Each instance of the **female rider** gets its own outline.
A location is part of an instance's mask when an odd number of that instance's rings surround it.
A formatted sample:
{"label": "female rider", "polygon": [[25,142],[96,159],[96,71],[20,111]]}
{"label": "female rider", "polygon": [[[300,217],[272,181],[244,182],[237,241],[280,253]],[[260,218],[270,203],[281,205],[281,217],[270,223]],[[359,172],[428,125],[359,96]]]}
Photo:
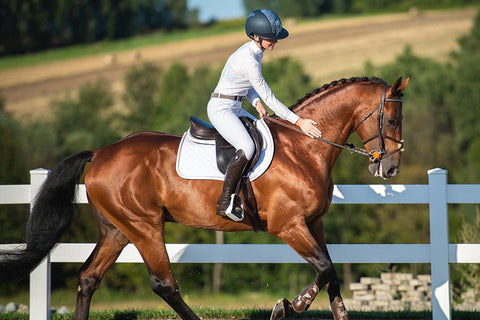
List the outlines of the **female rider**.
{"label": "female rider", "polygon": [[245,97],[256,109],[260,117],[264,117],[268,114],[260,99],[280,117],[300,127],[302,131],[312,137],[320,137],[322,132],[316,127],[317,123],[310,119],[301,118],[290,110],[275,97],[262,75],[261,62],[265,50],[273,50],[278,40],[286,38],[289,34],[287,30],[283,28],[279,17],[272,11],[265,9],[252,11],[247,17],[245,25],[247,35],[251,40],[240,47],[228,58],[222,72],[218,83],[208,104],[207,111],[209,119],[218,132],[236,149],[236,153],[228,165],[224,180],[223,191],[217,205],[217,214],[238,221],[243,219],[244,213],[240,198],[234,192],[245,167],[254,154],[254,144],[249,134],[238,117],[245,116],[256,119],[242,108],[242,101]]}

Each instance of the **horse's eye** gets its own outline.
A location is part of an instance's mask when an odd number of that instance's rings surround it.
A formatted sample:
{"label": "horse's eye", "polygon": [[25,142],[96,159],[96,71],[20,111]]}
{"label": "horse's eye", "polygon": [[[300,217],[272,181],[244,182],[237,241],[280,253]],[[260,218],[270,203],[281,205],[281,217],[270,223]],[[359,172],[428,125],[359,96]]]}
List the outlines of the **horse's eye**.
{"label": "horse's eye", "polygon": [[395,127],[397,126],[399,122],[398,119],[387,118],[386,121],[387,125],[391,127]]}

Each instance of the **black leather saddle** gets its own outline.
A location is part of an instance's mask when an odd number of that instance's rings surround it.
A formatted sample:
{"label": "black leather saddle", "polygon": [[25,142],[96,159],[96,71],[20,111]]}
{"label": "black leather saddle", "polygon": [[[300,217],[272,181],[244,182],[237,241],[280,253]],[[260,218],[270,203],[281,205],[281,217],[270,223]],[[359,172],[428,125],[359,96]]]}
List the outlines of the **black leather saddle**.
{"label": "black leather saddle", "polygon": [[[190,134],[195,138],[202,140],[215,140],[216,144],[216,152],[217,166],[220,171],[225,174],[229,162],[236,152],[235,148],[223,138],[211,124],[196,117],[192,116],[190,119]],[[249,133],[255,145],[255,153],[251,160],[248,164],[244,172],[244,175],[251,170],[260,157],[260,153],[263,145],[263,140],[261,135],[257,129],[254,120],[247,117],[239,117]]]}

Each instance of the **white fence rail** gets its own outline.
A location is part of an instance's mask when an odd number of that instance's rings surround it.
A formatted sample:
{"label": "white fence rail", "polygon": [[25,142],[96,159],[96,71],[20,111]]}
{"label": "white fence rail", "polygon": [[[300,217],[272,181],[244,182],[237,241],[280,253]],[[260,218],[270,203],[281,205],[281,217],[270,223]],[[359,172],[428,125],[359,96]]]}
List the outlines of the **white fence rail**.
{"label": "white fence rail", "polygon": [[[434,320],[451,319],[451,305],[449,263],[480,263],[480,244],[450,244],[448,238],[448,204],[480,203],[480,185],[447,185],[447,170],[433,169],[428,171],[428,185],[335,185],[333,203],[340,204],[429,204],[430,244],[329,244],[328,248],[334,263],[431,263],[432,295],[432,316]],[[268,244],[168,244],[167,249],[172,263],[304,263],[305,261],[286,245]],[[30,319],[42,320],[50,318],[50,263],[84,262],[94,248],[94,244],[61,243],[52,250],[50,254],[30,275]],[[44,169],[31,170],[31,185],[0,185],[0,204],[30,204],[49,171]],[[129,244],[118,258],[116,263],[139,263],[144,262],[134,246]],[[77,199],[77,203],[86,203],[87,199],[84,185],[80,185]],[[13,245],[0,245],[0,248],[7,248]]]}

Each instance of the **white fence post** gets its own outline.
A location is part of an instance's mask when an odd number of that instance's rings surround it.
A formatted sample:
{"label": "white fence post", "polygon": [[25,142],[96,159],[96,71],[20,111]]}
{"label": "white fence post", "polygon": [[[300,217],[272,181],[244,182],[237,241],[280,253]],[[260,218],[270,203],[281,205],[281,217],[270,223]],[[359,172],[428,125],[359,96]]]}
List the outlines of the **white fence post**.
{"label": "white fence post", "polygon": [[[51,276],[50,259],[49,255],[30,273],[30,301],[29,320],[50,320],[50,284]],[[31,195],[31,201],[30,208],[32,208],[34,204],[35,198],[41,186],[48,176],[50,171],[46,169],[35,169],[30,171],[31,181],[30,179]]]}
{"label": "white fence post", "polygon": [[449,246],[447,188],[447,171],[442,169],[437,169],[428,170],[429,181],[428,194],[430,216],[430,242],[431,254],[432,318],[435,320],[451,320],[449,261]]}

